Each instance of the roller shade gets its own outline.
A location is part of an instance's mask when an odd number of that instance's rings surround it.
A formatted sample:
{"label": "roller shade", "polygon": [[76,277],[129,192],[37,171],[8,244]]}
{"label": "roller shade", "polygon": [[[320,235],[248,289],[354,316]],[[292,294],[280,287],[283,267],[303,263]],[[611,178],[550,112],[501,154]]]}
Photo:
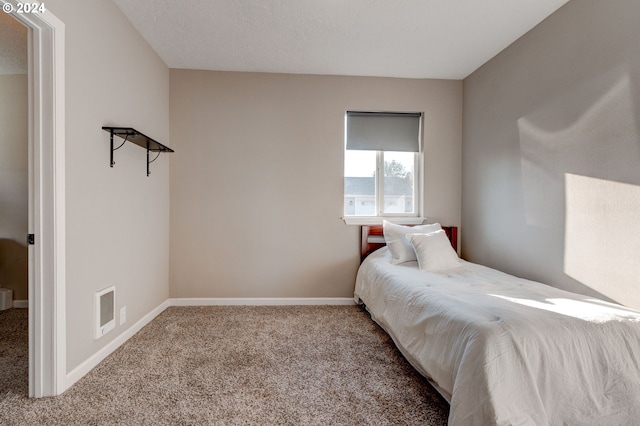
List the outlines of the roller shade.
{"label": "roller shade", "polygon": [[421,113],[360,112],[356,111],[347,111],[346,128],[346,149],[351,150],[398,151],[405,152],[420,152],[420,127]]}

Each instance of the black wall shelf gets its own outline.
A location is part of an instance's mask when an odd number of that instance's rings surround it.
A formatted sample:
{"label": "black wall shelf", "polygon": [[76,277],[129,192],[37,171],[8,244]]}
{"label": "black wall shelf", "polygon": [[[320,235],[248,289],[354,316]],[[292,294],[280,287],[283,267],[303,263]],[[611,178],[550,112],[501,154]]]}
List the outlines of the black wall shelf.
{"label": "black wall shelf", "polygon": [[[101,128],[110,133],[110,167],[113,167],[115,163],[114,158],[114,151],[122,147],[127,141],[135,144],[147,150],[147,176],[150,176],[150,164],[157,159],[162,152],[172,153],[174,150],[162,144],[131,127],[110,127],[106,126]],[[119,146],[114,148],[114,135],[124,139],[124,142]],[[157,156],[150,161],[150,152],[158,152]]]}

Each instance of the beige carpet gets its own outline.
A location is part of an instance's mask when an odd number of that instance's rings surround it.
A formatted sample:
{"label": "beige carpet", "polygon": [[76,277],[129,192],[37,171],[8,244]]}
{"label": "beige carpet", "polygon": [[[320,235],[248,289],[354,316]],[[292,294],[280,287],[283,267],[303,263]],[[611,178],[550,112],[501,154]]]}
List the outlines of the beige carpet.
{"label": "beige carpet", "polygon": [[[0,332],[2,348],[14,332],[22,337],[24,353],[13,362],[19,364],[13,373],[5,374],[8,359],[17,355],[0,348],[0,425],[108,425],[115,424],[138,425],[225,425],[248,424],[281,425],[445,425],[448,414],[448,404],[401,356],[386,333],[373,323],[361,308],[353,306],[330,306],[310,307],[289,306],[285,307],[170,307],[60,397],[32,400],[26,398],[26,325]],[[0,330],[10,317],[3,312],[0,316]]]}
{"label": "beige carpet", "polygon": [[[28,394],[28,309],[9,309],[0,311],[0,408],[5,397],[15,394],[22,395]],[[0,412],[0,424],[4,424],[2,415]]]}

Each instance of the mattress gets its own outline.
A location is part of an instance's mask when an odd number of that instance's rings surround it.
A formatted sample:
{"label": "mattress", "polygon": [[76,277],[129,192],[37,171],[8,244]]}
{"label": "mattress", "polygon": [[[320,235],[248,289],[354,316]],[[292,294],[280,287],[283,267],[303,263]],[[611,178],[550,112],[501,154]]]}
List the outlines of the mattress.
{"label": "mattress", "polygon": [[463,261],[461,267],[442,272],[422,272],[415,262],[393,265],[387,247],[373,253],[362,264],[357,274],[355,298],[366,305],[374,320],[389,333],[408,361],[435,385],[451,405],[449,425],[562,425],[623,425],[640,423],[640,312],[618,305],[516,277],[479,265]]}

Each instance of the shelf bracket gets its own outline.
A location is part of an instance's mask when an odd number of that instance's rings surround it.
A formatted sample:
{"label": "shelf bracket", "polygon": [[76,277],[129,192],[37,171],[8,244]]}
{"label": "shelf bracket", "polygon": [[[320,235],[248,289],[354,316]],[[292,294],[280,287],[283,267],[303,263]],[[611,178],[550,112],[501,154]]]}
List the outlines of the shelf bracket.
{"label": "shelf bracket", "polygon": [[110,132],[110,166],[112,169],[115,164],[114,157],[114,134],[112,129]]}
{"label": "shelf bracket", "polygon": [[151,175],[150,174],[150,164],[156,160],[157,160],[160,155],[162,151],[157,151],[157,155],[151,161],[150,158],[150,153],[152,150],[148,148],[147,149],[147,176]]}
{"label": "shelf bracket", "polygon": [[110,131],[110,167],[112,167],[112,169],[115,164],[114,157],[114,151],[118,150],[119,149],[126,143],[129,136],[127,133],[124,137],[124,140],[122,144],[115,148],[114,147],[114,138],[113,140],[114,133],[113,129],[111,130]]}

